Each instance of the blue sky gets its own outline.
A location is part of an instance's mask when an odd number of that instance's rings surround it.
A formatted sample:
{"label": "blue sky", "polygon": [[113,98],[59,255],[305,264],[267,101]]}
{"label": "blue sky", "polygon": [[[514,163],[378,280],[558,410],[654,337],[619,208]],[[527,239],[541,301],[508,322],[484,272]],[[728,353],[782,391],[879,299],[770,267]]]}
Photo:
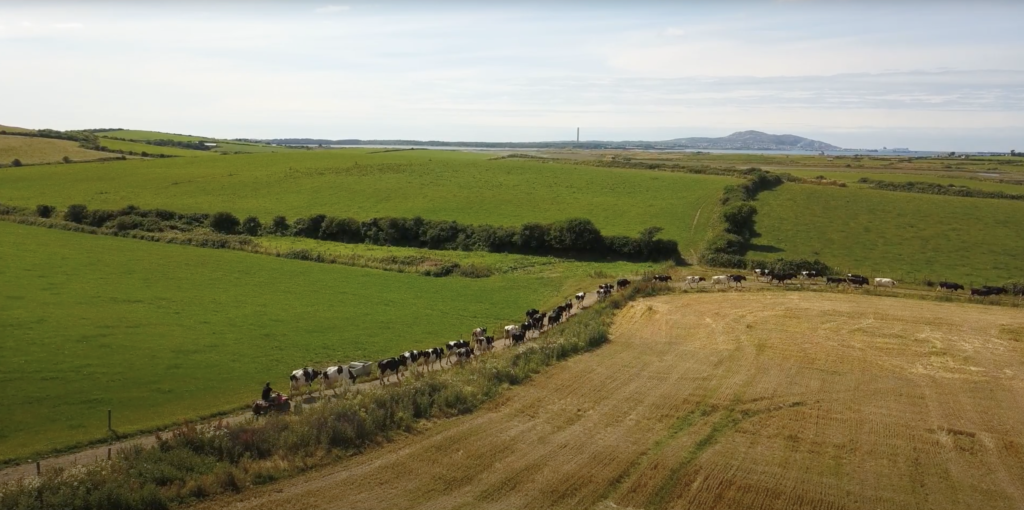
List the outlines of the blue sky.
{"label": "blue sky", "polygon": [[520,141],[570,139],[580,125],[584,139],[666,139],[687,136],[719,136],[743,129],[799,134],[847,147],[909,147],[922,150],[1024,150],[1024,2],[991,3],[787,1],[741,2],[448,2],[330,2],[0,2],[0,124],[56,128],[127,127],[224,137],[406,138],[452,140]]}

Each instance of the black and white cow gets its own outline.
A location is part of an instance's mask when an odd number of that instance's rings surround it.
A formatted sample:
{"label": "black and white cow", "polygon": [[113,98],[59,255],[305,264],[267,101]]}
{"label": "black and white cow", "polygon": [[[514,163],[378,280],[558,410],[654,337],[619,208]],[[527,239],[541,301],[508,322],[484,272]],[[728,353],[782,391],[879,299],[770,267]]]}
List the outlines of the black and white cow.
{"label": "black and white cow", "polygon": [[420,351],[422,364],[430,371],[432,366],[435,362],[440,364],[441,360],[444,358],[444,348],[439,347],[435,347],[426,350]]}
{"label": "black and white cow", "polygon": [[401,382],[401,374],[400,369],[407,366],[407,359],[400,357],[393,357],[378,361],[377,366],[379,377],[379,382],[383,387],[386,378],[390,373],[394,373],[399,383]]}
{"label": "black and white cow", "polygon": [[422,355],[421,351],[413,350],[402,353],[398,357],[406,361],[406,370],[407,372],[411,366],[414,370],[417,365],[417,363]]}
{"label": "black and white cow", "polygon": [[622,290],[629,286],[631,283],[631,281],[625,278],[622,278],[616,281],[616,289],[618,290]]}
{"label": "black and white cow", "polygon": [[446,359],[450,365],[451,363],[451,356],[457,349],[470,347],[470,342],[460,339],[456,341],[451,341],[446,343]]}
{"label": "black and white cow", "polygon": [[475,351],[473,347],[466,347],[455,350],[456,361],[463,362],[468,360],[475,356]]}
{"label": "black and white cow", "polygon": [[346,384],[351,385],[355,385],[356,377],[348,366],[340,365],[328,367],[321,375],[321,391],[332,390],[338,386]]}
{"label": "black and white cow", "polygon": [[936,287],[936,291],[940,290],[948,290],[954,292],[961,290],[965,290],[964,286],[958,283],[945,281],[940,281]]}
{"label": "black and white cow", "polygon": [[532,319],[523,323],[518,327],[519,331],[528,336],[531,331],[536,331],[538,336],[541,328],[536,325],[539,317],[539,321],[541,321],[541,326],[543,323],[544,315],[537,315]]}
{"label": "black and white cow", "polygon": [[575,295],[575,299],[577,303],[578,304],[582,304],[583,300],[584,301],[586,296],[586,292],[580,292]]}
{"label": "black and white cow", "polygon": [[527,310],[525,314],[527,318],[531,318],[536,315],[540,313],[539,310],[535,309],[529,309],[531,310]]}
{"label": "black and white cow", "polygon": [[688,288],[692,288],[692,285],[699,285],[699,283],[707,281],[703,276],[685,276],[685,282]]}
{"label": "black and white cow", "polygon": [[603,288],[599,288],[596,292],[596,293],[598,300],[602,300],[606,298],[610,295],[611,291],[607,289]]}
{"label": "black and white cow", "polygon": [[653,280],[657,282],[663,283],[667,283],[671,281],[672,281],[672,277],[669,275],[667,275],[658,274],[653,276]]}
{"label": "black and white cow", "polygon": [[508,325],[504,327],[504,340],[510,340],[511,336],[514,332],[519,330],[519,326],[515,325]]}
{"label": "black and white cow", "polygon": [[868,278],[858,275],[853,275],[851,276],[847,276],[846,281],[848,285],[862,287],[869,284]]}
{"label": "black and white cow", "polygon": [[294,371],[290,374],[290,392],[293,394],[308,386],[312,390],[312,384],[319,378],[322,373],[321,371],[309,367],[305,367]]}
{"label": "black and white cow", "polygon": [[493,348],[494,340],[494,336],[485,336],[481,338],[475,338],[474,340],[478,352],[482,352],[489,351]]}
{"label": "black and white cow", "polygon": [[475,340],[476,339],[485,337],[487,333],[487,328],[483,327],[479,327],[474,329],[471,333],[471,338]]}
{"label": "black and white cow", "polygon": [[809,271],[801,271],[801,276],[806,279],[814,279],[818,278],[822,276],[819,272],[811,270],[807,270]]}

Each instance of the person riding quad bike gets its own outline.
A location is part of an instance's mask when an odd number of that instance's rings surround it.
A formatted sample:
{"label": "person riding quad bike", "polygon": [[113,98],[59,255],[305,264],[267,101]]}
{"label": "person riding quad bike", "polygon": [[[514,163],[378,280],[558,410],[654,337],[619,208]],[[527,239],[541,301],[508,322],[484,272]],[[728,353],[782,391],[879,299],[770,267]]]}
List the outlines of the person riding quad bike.
{"label": "person riding quad bike", "polygon": [[270,385],[269,380],[265,385],[262,391],[261,399],[265,402],[272,403],[272,399],[274,392]]}

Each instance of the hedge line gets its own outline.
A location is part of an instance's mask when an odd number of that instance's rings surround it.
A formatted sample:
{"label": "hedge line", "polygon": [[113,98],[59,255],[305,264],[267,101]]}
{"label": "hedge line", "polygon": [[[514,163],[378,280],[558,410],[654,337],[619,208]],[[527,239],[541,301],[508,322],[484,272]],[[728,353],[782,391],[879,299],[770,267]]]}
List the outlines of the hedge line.
{"label": "hedge line", "polygon": [[866,184],[869,188],[896,192],[915,193],[963,197],[1014,200],[1024,200],[1024,194],[1007,193],[1002,191],[992,191],[951,184],[943,185],[938,183],[914,181],[901,182],[878,180],[862,177],[856,182]]}
{"label": "hedge line", "polygon": [[524,347],[496,352],[456,369],[408,376],[403,384],[376,391],[346,392],[332,401],[285,416],[200,428],[187,424],[165,436],[160,436],[156,446],[125,449],[112,461],[104,461],[91,465],[47,470],[38,479],[27,479],[0,486],[0,510],[30,510],[56,508],[71,510],[115,509],[126,510],[163,510],[223,493],[239,492],[327,464],[344,455],[358,452],[399,432],[413,432],[420,420],[449,417],[471,412],[509,387],[522,383],[548,366],[606,343],[614,311],[636,298],[658,294],[658,286],[639,284],[583,311],[567,323]]}
{"label": "hedge line", "polygon": [[[290,223],[284,216],[278,216],[265,226],[257,217],[251,216],[241,220],[229,212],[205,213],[182,213],[161,209],[142,209],[132,205],[117,210],[91,209],[81,204],[73,204],[63,211],[62,218],[67,222],[120,232],[132,231],[155,232],[179,231],[188,232],[204,228],[229,236],[260,236],[267,235],[292,236],[353,244],[371,244],[385,246],[399,246],[440,250],[478,251],[535,255],[552,255],[570,258],[611,258],[638,261],[682,260],[676,240],[656,239],[662,229],[656,226],[643,229],[638,236],[606,236],[587,218],[574,218],[548,224],[528,223],[518,226],[471,225],[452,221],[394,217],[374,218],[361,220],[319,214],[295,219]],[[0,204],[0,214],[25,214],[23,208],[13,207],[23,212],[4,213]],[[39,205],[36,209],[47,208],[53,214],[53,206]]]}

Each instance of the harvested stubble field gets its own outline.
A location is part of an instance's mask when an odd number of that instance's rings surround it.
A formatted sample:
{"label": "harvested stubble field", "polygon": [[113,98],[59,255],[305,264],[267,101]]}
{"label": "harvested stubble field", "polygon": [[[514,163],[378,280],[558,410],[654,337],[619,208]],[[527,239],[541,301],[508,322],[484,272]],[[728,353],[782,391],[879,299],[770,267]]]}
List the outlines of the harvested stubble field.
{"label": "harvested stubble field", "polygon": [[470,416],[436,423],[426,430],[324,470],[207,505],[211,508],[268,508],[300,501],[308,508],[336,508],[342,502],[358,502],[358,508],[604,508],[867,509],[1020,508],[1024,503],[1024,399],[1024,319],[1015,310],[870,297],[794,293],[708,294],[700,293],[653,298],[631,304],[618,316],[608,345],[549,370]]}

